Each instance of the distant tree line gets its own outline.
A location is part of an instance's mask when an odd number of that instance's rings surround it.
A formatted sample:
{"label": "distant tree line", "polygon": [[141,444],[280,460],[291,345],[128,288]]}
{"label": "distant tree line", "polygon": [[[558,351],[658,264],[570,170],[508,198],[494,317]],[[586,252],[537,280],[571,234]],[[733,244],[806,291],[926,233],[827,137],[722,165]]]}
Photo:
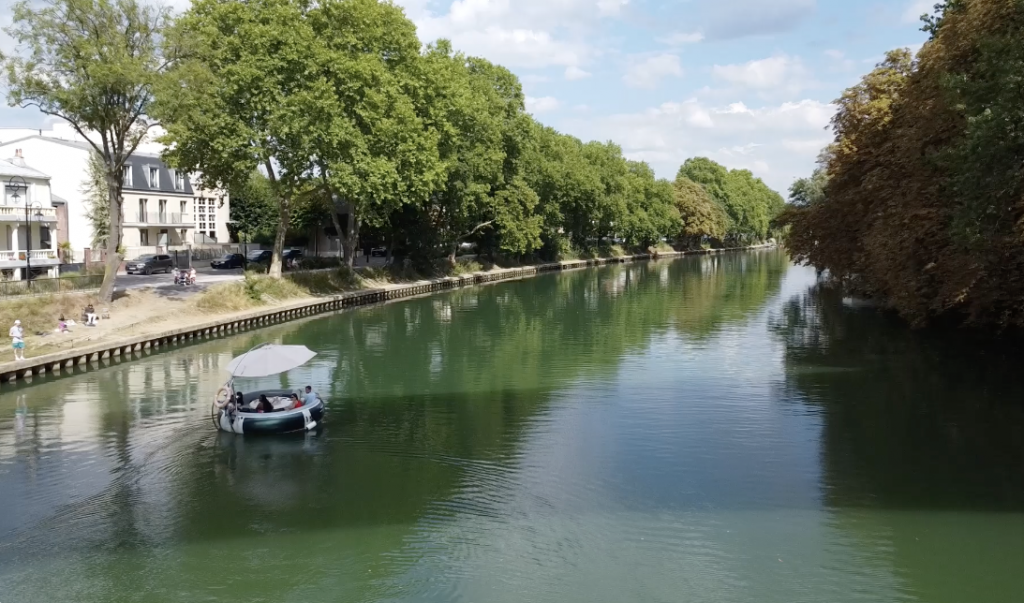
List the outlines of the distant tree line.
{"label": "distant tree line", "polygon": [[836,138],[821,156],[819,171],[791,188],[793,207],[782,220],[791,227],[787,243],[797,258],[819,267],[853,290],[882,298],[914,324],[952,321],[1000,328],[1024,326],[1024,111],[1020,83],[1024,68],[1024,3],[1019,0],[950,0],[936,6],[936,14],[923,19],[930,38],[915,57],[907,50],[891,51],[877,67],[837,100],[839,109],[831,124]]}
{"label": "distant tree line", "polygon": [[[469,242],[483,253],[529,258],[553,258],[591,250],[615,239],[632,248],[650,247],[665,239],[689,246],[747,243],[767,238],[784,199],[746,170],[731,171],[705,158],[687,160],[674,182],[658,178],[646,163],[628,160],[615,143],[584,142],[541,125],[527,113],[520,81],[504,67],[456,51],[446,39],[423,47],[410,20],[391,1],[365,0],[197,0],[178,17],[139,0],[55,0],[41,7],[22,2],[15,11],[14,36],[33,50],[24,56],[4,57],[13,104],[40,106],[86,131],[101,131],[117,144],[97,149],[109,189],[110,250],[120,241],[120,168],[155,119],[166,131],[166,160],[176,168],[200,174],[203,185],[232,193],[233,232],[244,239],[273,242],[272,274],[280,274],[280,254],[289,233],[328,224],[338,232],[350,263],[361,240],[375,240],[408,257],[430,262],[446,256],[452,262],[459,247]],[[61,73],[85,74],[79,83]]]}

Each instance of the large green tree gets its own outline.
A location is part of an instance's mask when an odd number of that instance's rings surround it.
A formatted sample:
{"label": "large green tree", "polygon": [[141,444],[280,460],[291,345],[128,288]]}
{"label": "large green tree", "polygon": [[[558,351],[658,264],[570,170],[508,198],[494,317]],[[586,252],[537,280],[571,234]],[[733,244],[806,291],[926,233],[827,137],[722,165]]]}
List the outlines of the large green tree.
{"label": "large green tree", "polygon": [[100,297],[106,301],[112,300],[117,271],[122,259],[122,190],[124,165],[154,124],[148,117],[154,90],[172,56],[162,54],[158,38],[169,16],[168,10],[135,0],[49,0],[41,3],[24,0],[14,5],[13,24],[5,30],[18,44],[16,54],[0,56],[12,106],[35,107],[45,114],[63,119],[86,140],[102,161],[107,201],[106,266]]}
{"label": "large green tree", "polygon": [[317,141],[329,124],[309,119],[311,115],[327,116],[333,108],[333,86],[321,75],[327,56],[320,37],[309,22],[309,3],[298,0],[252,0],[245,2],[226,2],[219,0],[196,0],[168,32],[168,43],[180,49],[182,58],[174,65],[168,85],[161,89],[153,111],[165,121],[168,160],[179,168],[200,173],[204,186],[229,190],[246,185],[254,170],[260,169],[267,178],[277,202],[278,215],[270,273],[277,276],[281,274],[281,254],[295,196],[308,185],[309,175],[314,168]]}
{"label": "large green tree", "polygon": [[353,263],[361,223],[382,227],[403,205],[422,203],[437,188],[445,171],[438,154],[438,133],[429,123],[424,90],[432,85],[429,70],[424,69],[414,25],[394,3],[375,0],[323,0],[309,12],[309,24],[323,51],[314,64],[307,65],[308,76],[324,82],[321,110],[303,114],[302,137],[307,140],[314,165],[312,172],[321,182],[329,198],[348,207],[348,222],[343,232],[346,260]]}

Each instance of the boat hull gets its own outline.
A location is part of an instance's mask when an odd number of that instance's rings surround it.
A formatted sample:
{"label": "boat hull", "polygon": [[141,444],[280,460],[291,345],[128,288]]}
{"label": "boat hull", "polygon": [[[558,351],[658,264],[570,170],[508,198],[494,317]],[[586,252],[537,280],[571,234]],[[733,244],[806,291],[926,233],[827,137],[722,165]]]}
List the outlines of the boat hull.
{"label": "boat hull", "polygon": [[[280,434],[307,431],[313,429],[322,422],[325,412],[325,406],[322,400],[318,399],[316,403],[291,410],[268,413],[244,412],[226,409],[217,411],[216,421],[218,429],[226,432],[240,434]],[[269,395],[275,395],[279,392],[254,392],[251,394],[257,396],[261,393]]]}

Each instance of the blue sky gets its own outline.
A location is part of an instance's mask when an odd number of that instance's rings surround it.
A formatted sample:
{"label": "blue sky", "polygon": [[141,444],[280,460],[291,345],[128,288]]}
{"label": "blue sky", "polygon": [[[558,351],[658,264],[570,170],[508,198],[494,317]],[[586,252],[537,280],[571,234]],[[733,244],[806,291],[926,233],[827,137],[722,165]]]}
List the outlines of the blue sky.
{"label": "blue sky", "polygon": [[[831,139],[825,128],[833,111],[830,103],[846,87],[856,82],[889,48],[918,47],[925,40],[918,19],[936,0],[663,0],[396,0],[416,23],[423,42],[447,36],[459,50],[505,65],[521,77],[531,113],[544,123],[584,139],[612,140],[621,145],[628,157],[648,161],[660,176],[671,178],[685,158],[704,154],[732,168],[748,168],[782,193],[796,177],[811,173],[818,150]],[[0,126],[42,126],[44,117],[33,111],[0,108]],[[9,21],[10,2],[0,0],[0,22]],[[181,9],[189,0],[172,0]],[[10,40],[0,40],[0,47],[9,48]]]}

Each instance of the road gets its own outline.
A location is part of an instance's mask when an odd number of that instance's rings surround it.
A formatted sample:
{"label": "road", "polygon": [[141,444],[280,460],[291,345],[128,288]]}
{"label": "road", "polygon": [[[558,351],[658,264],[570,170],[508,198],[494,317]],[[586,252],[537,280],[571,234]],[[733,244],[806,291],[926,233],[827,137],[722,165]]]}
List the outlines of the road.
{"label": "road", "polygon": [[241,269],[225,270],[215,270],[211,268],[197,268],[196,286],[176,286],[173,282],[173,274],[135,275],[128,275],[122,272],[118,274],[115,289],[120,291],[143,288],[153,288],[159,290],[161,294],[170,297],[186,297],[204,290],[213,285],[226,282],[241,280],[243,276]]}

